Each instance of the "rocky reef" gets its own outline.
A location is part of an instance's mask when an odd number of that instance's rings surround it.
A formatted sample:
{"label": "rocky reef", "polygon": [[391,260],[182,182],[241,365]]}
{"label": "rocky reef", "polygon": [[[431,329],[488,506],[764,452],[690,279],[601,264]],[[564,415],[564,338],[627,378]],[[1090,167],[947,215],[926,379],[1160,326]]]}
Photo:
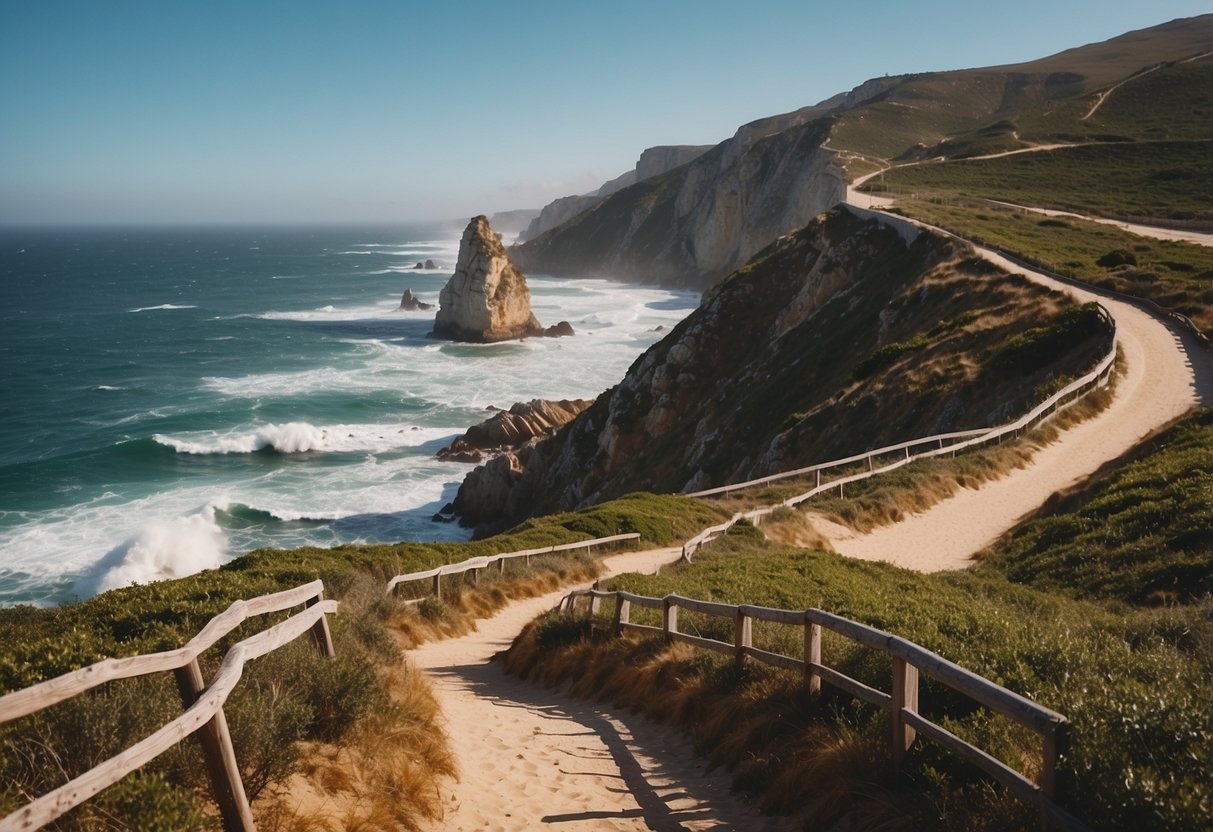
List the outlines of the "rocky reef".
{"label": "rocky reef", "polygon": [[532,440],[550,437],[592,404],[592,400],[550,400],[537,399],[527,402],[517,402],[507,410],[498,412],[483,422],[470,428],[460,437],[437,453],[438,459],[462,462],[480,462],[488,457],[516,450]]}
{"label": "rocky reef", "polygon": [[511,262],[501,242],[500,235],[493,231],[486,216],[480,215],[471,220],[462,237],[455,272],[440,293],[439,308],[430,337],[450,340],[489,343],[546,334],[531,310],[530,295],[523,273]]}

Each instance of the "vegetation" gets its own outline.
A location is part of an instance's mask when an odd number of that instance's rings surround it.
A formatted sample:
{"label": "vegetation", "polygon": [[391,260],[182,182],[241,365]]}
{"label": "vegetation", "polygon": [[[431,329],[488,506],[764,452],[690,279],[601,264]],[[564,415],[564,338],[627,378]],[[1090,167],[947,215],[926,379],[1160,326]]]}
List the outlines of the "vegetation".
{"label": "vegetation", "polygon": [[[901,635],[1066,715],[1073,724],[1072,746],[1060,772],[1063,803],[1095,828],[1206,829],[1213,802],[1213,541],[1209,532],[1213,411],[1200,410],[1138,451],[1138,457],[1051,505],[1045,516],[1037,517],[998,544],[980,568],[960,573],[926,574],[765,542],[753,528],[741,528],[660,576],[620,576],[608,586],[657,597],[672,592],[692,597],[796,609],[816,606]],[[911,754],[907,779],[887,775],[885,716],[828,686],[820,698],[806,696],[795,674],[749,666],[735,671],[729,660],[651,641],[578,639],[568,626],[547,621],[519,640],[509,658],[510,667],[551,684],[571,680],[579,695],[603,696],[677,725],[714,761],[733,767],[739,784],[758,794],[768,809],[808,808],[811,822],[827,827],[849,814],[862,828],[1022,829],[1034,823],[1032,809],[1009,799],[978,774],[924,742]],[[1031,775],[1040,750],[1030,736],[946,689],[924,683],[921,706],[955,732]],[[887,691],[890,677],[887,660],[826,633],[824,655],[829,665]],[[755,622],[755,645],[799,657],[802,648],[799,630]],[[733,623],[681,612],[680,630],[731,641]],[[561,638],[543,637],[546,629],[565,626]],[[633,607],[633,620],[658,623]]]}
{"label": "vegetation", "polygon": [[992,548],[982,569],[1003,573],[1011,580],[1079,598],[1122,601],[1134,605],[1191,605],[1213,595],[1213,410],[1203,409],[1138,448],[1130,462],[1090,481],[1072,493],[1056,499]]}
{"label": "vegetation", "polygon": [[922,198],[986,198],[1035,207],[1057,209],[1104,216],[1213,221],[1213,142],[1205,140],[1093,144],[991,158],[911,165],[887,170],[881,178],[866,183],[862,190],[893,195],[915,194]]}
{"label": "vegetation", "polygon": [[[505,575],[484,579],[477,589],[422,606],[421,616],[383,594],[388,577],[483,555],[637,531],[648,544],[663,545],[719,520],[719,510],[686,498],[638,494],[585,511],[530,521],[498,538],[459,544],[408,544],[255,551],[214,570],[181,579],[112,591],[82,602],[54,609],[19,608],[0,610],[0,691],[14,690],[110,656],[119,657],[177,648],[237,598],[252,598],[322,577],[329,595],[342,600],[342,614],[331,620],[338,658],[324,660],[304,638],[251,664],[225,708],[248,792],[257,802],[258,814],[285,828],[310,828],[274,793],[295,771],[346,768],[364,775],[345,784],[352,818],[368,824],[377,816],[385,828],[413,828],[418,817],[438,813],[433,779],[452,773],[452,763],[427,690],[416,673],[403,668],[399,645],[461,631],[472,617],[490,612],[514,597],[545,591],[595,573],[595,564],[583,556],[534,557],[532,572],[520,575],[521,561],[511,562]],[[5,814],[138,741],[180,713],[182,707],[169,673],[109,684],[35,715],[0,726],[0,814]],[[139,822],[149,829],[206,828],[214,818],[203,807],[209,791],[201,756],[194,743],[188,741],[60,821],[60,829],[108,829],[133,799],[140,802]],[[204,676],[211,677],[228,646],[272,623],[271,618],[248,622],[202,657]]]}
{"label": "vegetation", "polygon": [[1105,288],[1146,299],[1190,317],[1205,333],[1213,333],[1213,249],[1204,246],[1144,238],[1107,225],[1074,218],[1050,218],[973,199],[945,202],[903,200],[898,202],[898,211],[949,230],[980,243],[1010,252],[1025,260],[1055,272]]}

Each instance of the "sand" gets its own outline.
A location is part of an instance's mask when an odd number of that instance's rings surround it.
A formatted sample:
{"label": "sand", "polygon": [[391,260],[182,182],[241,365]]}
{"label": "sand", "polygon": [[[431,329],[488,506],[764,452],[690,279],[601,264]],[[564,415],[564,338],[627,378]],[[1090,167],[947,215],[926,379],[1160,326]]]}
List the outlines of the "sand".
{"label": "sand", "polygon": [[[479,624],[479,630],[465,637],[426,644],[408,654],[411,662],[427,674],[440,703],[461,779],[442,788],[446,815],[430,828],[455,832],[552,829],[570,832],[612,830],[793,830],[797,825],[789,818],[768,818],[730,793],[730,775],[721,771],[707,772],[686,739],[637,715],[613,711],[609,706],[563,695],[505,674],[489,657],[506,648],[529,620],[558,603],[567,590],[514,604]],[[607,575],[630,571],[651,572],[658,564],[676,561],[681,549],[673,548],[618,555],[605,560]]]}

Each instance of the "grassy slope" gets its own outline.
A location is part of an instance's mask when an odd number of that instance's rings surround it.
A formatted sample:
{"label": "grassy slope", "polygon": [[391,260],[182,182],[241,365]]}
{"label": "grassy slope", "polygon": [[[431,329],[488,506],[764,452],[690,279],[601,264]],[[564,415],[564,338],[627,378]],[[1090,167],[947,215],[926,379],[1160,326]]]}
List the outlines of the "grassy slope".
{"label": "grassy slope", "polygon": [[[1052,218],[973,200],[937,203],[923,200],[899,203],[898,211],[996,248],[1003,249],[1052,271],[1122,293],[1143,297],[1188,316],[1206,333],[1213,332],[1213,249],[1203,246],[1145,238],[1103,224],[1070,218]],[[1117,259],[1130,261],[1116,265],[1105,265]],[[1115,252],[1128,252],[1128,257],[1115,258]]]}
{"label": "grassy slope", "polygon": [[[338,659],[323,660],[305,639],[252,664],[226,710],[250,795],[282,780],[298,766],[297,740],[346,745],[351,735],[388,722],[404,748],[390,751],[399,762],[393,775],[412,786],[393,800],[392,828],[410,828],[408,818],[441,810],[432,800],[434,778],[453,771],[428,696],[415,691],[402,702],[397,692],[415,687],[412,670],[404,670],[392,630],[401,625],[406,642],[415,628],[400,605],[382,594],[389,576],[483,555],[635,531],[649,544],[663,545],[694,533],[721,517],[715,509],[685,498],[636,495],[582,512],[530,521],[498,538],[462,544],[409,544],[252,552],[217,569],[177,580],[111,591],[83,602],[54,609],[17,608],[0,610],[0,691],[13,690],[110,656],[120,657],[179,647],[229,603],[323,578],[329,595],[342,601],[342,614],[332,620]],[[134,743],[181,712],[169,674],[111,684],[35,716],[0,726],[0,815]],[[197,796],[209,794],[200,758],[192,743],[186,743],[149,766],[146,771],[74,812],[66,828],[92,829],[128,804],[154,828],[203,828],[207,819]],[[244,625],[203,657],[204,672],[211,674],[229,643],[264,628],[274,615]],[[459,627],[447,604],[421,606],[436,632]],[[563,574],[577,558],[560,557],[538,566],[539,570]],[[503,604],[510,589],[488,588],[482,607]]]}
{"label": "grassy slope", "polygon": [[[1036,519],[999,544],[989,562],[972,572],[930,575],[769,544],[739,534],[659,577],[623,576],[611,586],[653,596],[673,592],[694,597],[794,608],[820,607],[894,632],[1064,713],[1073,721],[1073,749],[1063,769],[1068,805],[1097,827],[1185,830],[1206,828],[1213,797],[1213,694],[1213,602],[1208,594],[1213,568],[1209,536],[1209,449],[1213,444],[1211,412],[1201,410],[1161,436],[1141,459],[1095,482],[1048,517]],[[712,658],[654,654],[653,647],[581,644],[540,653],[539,670],[553,680],[563,666],[573,679],[582,671],[617,698],[629,699],[627,686],[612,677],[604,661],[662,666],[661,681],[635,704],[681,724],[707,746],[736,747],[731,760],[745,782],[776,789],[780,767],[807,762],[795,735],[776,732],[757,747],[743,714],[770,708],[809,714],[796,731],[823,717],[867,730],[845,698],[832,693],[816,711],[797,694],[795,683],[754,682],[756,670],[740,681]],[[916,752],[908,794],[889,811],[894,815],[916,814],[909,828],[1014,828],[1031,820],[974,786],[965,771],[928,749]],[[1037,751],[1010,727],[929,686],[923,692],[923,707],[1016,766],[1034,759]],[[673,680],[726,708],[740,697],[753,699],[732,726],[702,726],[689,716],[703,717],[690,702],[676,708],[660,699]],[[827,662],[875,685],[888,688],[887,663],[827,635]],[[870,797],[874,788],[893,788],[877,774],[818,819],[832,821]],[[757,626],[755,642],[797,656],[800,635]],[[680,627],[730,640],[732,624],[683,613]],[[1187,603],[1164,608],[1126,607],[1142,599]]]}

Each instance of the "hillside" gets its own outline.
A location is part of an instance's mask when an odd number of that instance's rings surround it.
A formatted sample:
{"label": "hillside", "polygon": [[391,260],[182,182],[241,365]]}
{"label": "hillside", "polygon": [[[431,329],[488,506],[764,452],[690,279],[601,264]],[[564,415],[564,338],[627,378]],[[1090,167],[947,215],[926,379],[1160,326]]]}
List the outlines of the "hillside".
{"label": "hillside", "polygon": [[[1190,85],[1204,77],[1203,62],[1177,63],[1209,51],[1213,14],[1173,22],[1023,64],[876,79],[817,105],[744,125],[735,135],[695,161],[654,180],[626,188],[511,252],[525,271],[560,275],[611,276],[619,279],[704,288],[739,267],[772,239],[800,226],[841,199],[840,176],[849,179],[873,166],[872,159],[911,159],[942,155],[956,157],[1012,149],[1043,141],[1181,139],[1208,138],[1208,121]],[[1084,116],[1110,87],[1136,77],[1087,120]],[[1095,174],[1086,180],[1087,189],[1100,188]]]}
{"label": "hillside", "polygon": [[517,457],[501,457],[469,475],[455,503],[466,522],[502,525],[536,514],[593,503],[634,490],[682,491],[739,481],[931,433],[994,425],[1028,409],[1063,377],[1082,374],[1106,349],[1106,325],[1094,310],[982,263],[967,247],[924,232],[909,244],[885,225],[840,208],[779,240],[713,290],[696,311],[634,363],[622,383],[606,393],[559,434],[531,453],[519,478]]}

